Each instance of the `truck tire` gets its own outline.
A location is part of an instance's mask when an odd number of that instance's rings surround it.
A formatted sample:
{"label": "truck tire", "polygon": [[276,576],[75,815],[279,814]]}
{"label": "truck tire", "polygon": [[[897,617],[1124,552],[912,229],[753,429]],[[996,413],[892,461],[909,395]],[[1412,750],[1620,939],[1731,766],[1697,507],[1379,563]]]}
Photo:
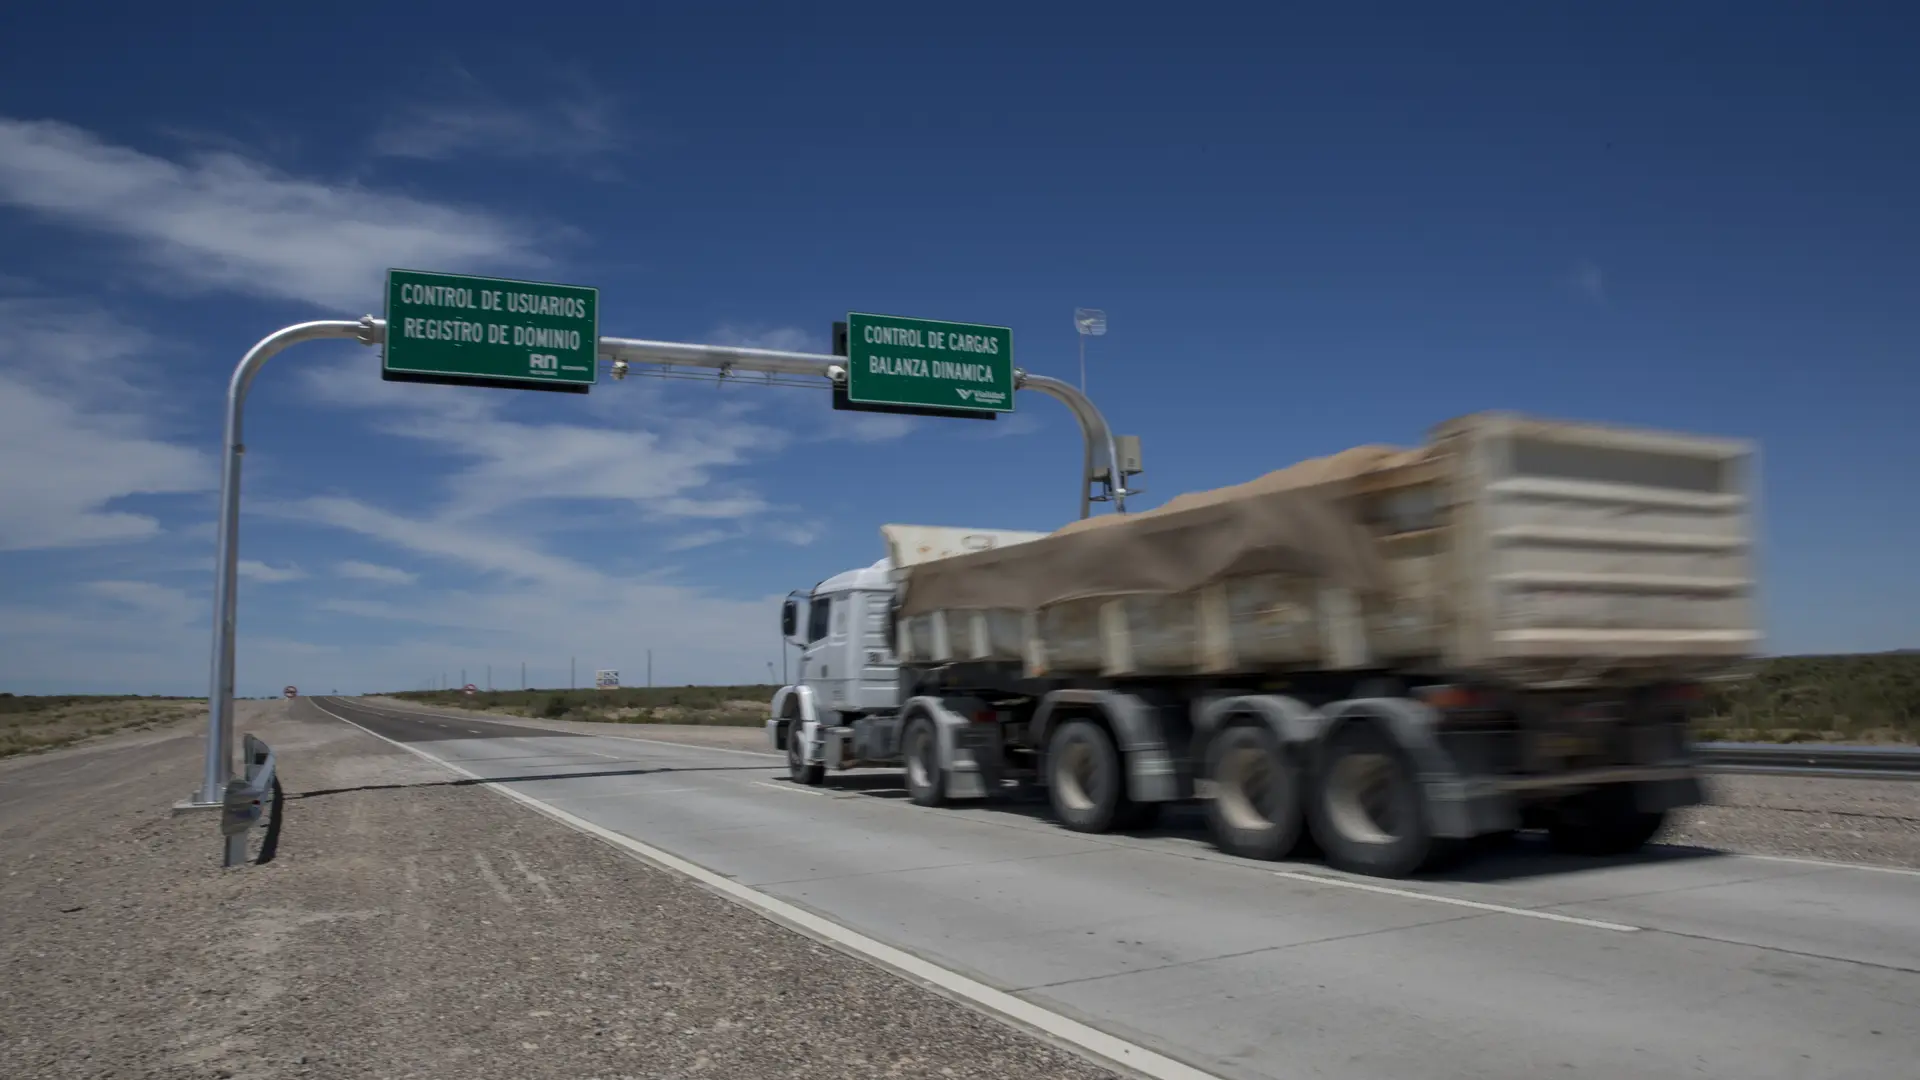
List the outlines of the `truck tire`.
{"label": "truck tire", "polygon": [[1316,776],[1309,819],[1312,832],[1331,867],[1370,876],[1393,878],[1408,876],[1441,854],[1429,827],[1422,793],[1410,759],[1404,751],[1373,723],[1360,722],[1343,725],[1326,744]]}
{"label": "truck tire", "polygon": [[938,807],[946,802],[945,774],[940,764],[938,734],[934,720],[921,714],[908,722],[901,742],[903,763],[910,801],[919,806]]}
{"label": "truck tire", "polygon": [[787,758],[791,780],[795,783],[811,786],[819,786],[823,783],[825,769],[823,764],[816,763],[812,764],[805,763],[803,754],[801,721],[796,718],[789,722],[787,741]]}
{"label": "truck tire", "polygon": [[1120,755],[1109,733],[1099,725],[1088,720],[1070,720],[1060,726],[1049,740],[1046,766],[1050,801],[1056,817],[1071,830],[1089,833],[1107,833],[1123,821],[1127,803]]}
{"label": "truck tire", "polygon": [[1632,784],[1610,784],[1568,797],[1555,806],[1548,824],[1549,842],[1555,850],[1569,854],[1593,856],[1622,855],[1638,850],[1655,836],[1665,824],[1665,811],[1643,811],[1636,806]]}
{"label": "truck tire", "polygon": [[1216,846],[1229,854],[1261,860],[1283,859],[1297,848],[1303,829],[1303,812],[1298,771],[1277,736],[1265,726],[1239,724],[1220,732],[1208,746],[1205,768],[1215,792],[1207,807],[1208,824]]}

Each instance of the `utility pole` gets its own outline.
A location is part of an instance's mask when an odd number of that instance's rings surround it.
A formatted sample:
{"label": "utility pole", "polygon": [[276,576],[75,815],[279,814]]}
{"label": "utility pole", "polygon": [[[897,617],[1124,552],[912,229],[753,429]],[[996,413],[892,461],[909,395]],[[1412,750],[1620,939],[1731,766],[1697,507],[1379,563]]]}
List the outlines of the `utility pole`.
{"label": "utility pole", "polygon": [[491,678],[491,666],[490,663],[486,665],[486,688],[489,693],[493,690]]}
{"label": "utility pole", "polygon": [[653,686],[653,662],[651,649],[646,650],[647,662],[647,679],[646,684],[649,689]]}
{"label": "utility pole", "polygon": [[569,690],[577,689],[577,659],[574,657],[570,657],[570,673]]}
{"label": "utility pole", "polygon": [[462,668],[460,676],[460,680],[463,690],[467,683],[467,676],[466,669]]}
{"label": "utility pole", "polygon": [[521,665],[521,690],[525,691],[527,688],[526,665],[524,660]]}

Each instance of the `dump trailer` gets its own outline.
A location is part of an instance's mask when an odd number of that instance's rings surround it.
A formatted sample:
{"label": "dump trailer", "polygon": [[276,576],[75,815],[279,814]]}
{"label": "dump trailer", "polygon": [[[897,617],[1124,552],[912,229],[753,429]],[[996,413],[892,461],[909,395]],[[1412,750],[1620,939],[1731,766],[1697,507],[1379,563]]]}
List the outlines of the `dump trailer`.
{"label": "dump trailer", "polygon": [[1222,489],[1180,496],[1153,511],[1080,520],[1050,534],[884,525],[887,557],[787,599],[782,630],[803,649],[798,682],[775,693],[766,729],[799,783],[820,784],[829,770],[900,766],[912,801],[929,807],[1039,785],[1063,825],[1085,833],[1146,827],[1168,802],[1203,799],[1215,844],[1241,857],[1284,858],[1310,836],[1334,867],[1377,876],[1406,876],[1487,836],[1540,827],[1562,851],[1626,853],[1653,837],[1670,811],[1701,800],[1688,723],[1704,682],[1734,674],[1758,649],[1752,559],[1752,448],[1742,441],[1481,413],[1439,425],[1419,449],[1362,446]]}

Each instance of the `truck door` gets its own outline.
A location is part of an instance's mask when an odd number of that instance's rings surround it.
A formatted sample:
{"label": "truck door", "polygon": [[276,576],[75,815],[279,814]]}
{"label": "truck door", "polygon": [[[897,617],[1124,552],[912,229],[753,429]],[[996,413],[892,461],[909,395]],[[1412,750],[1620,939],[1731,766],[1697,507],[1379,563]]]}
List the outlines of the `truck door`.
{"label": "truck door", "polygon": [[[801,662],[801,682],[813,689],[819,707],[824,711],[839,710],[845,691],[844,638],[844,597],[831,594],[816,594],[812,598],[809,608],[804,649]],[[836,653],[833,629],[836,620],[842,624],[840,649]],[[831,722],[830,718],[822,716],[823,722]]]}

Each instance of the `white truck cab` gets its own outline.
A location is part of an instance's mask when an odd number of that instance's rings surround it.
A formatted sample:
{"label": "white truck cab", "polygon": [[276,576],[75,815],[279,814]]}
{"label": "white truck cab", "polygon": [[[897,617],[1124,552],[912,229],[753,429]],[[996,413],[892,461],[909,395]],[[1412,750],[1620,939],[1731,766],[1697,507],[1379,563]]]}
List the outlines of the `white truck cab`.
{"label": "white truck cab", "polygon": [[855,750],[855,723],[866,717],[891,717],[901,706],[892,614],[901,569],[936,559],[1038,539],[1047,533],[933,526],[885,525],[881,530],[889,555],[866,567],[847,571],[820,582],[810,593],[789,595],[782,609],[782,636],[802,651],[794,682],[778,690],[773,698],[766,726],[771,746],[786,752],[796,780],[818,784],[826,769],[899,764],[892,725],[879,725],[879,740],[866,740]]}

